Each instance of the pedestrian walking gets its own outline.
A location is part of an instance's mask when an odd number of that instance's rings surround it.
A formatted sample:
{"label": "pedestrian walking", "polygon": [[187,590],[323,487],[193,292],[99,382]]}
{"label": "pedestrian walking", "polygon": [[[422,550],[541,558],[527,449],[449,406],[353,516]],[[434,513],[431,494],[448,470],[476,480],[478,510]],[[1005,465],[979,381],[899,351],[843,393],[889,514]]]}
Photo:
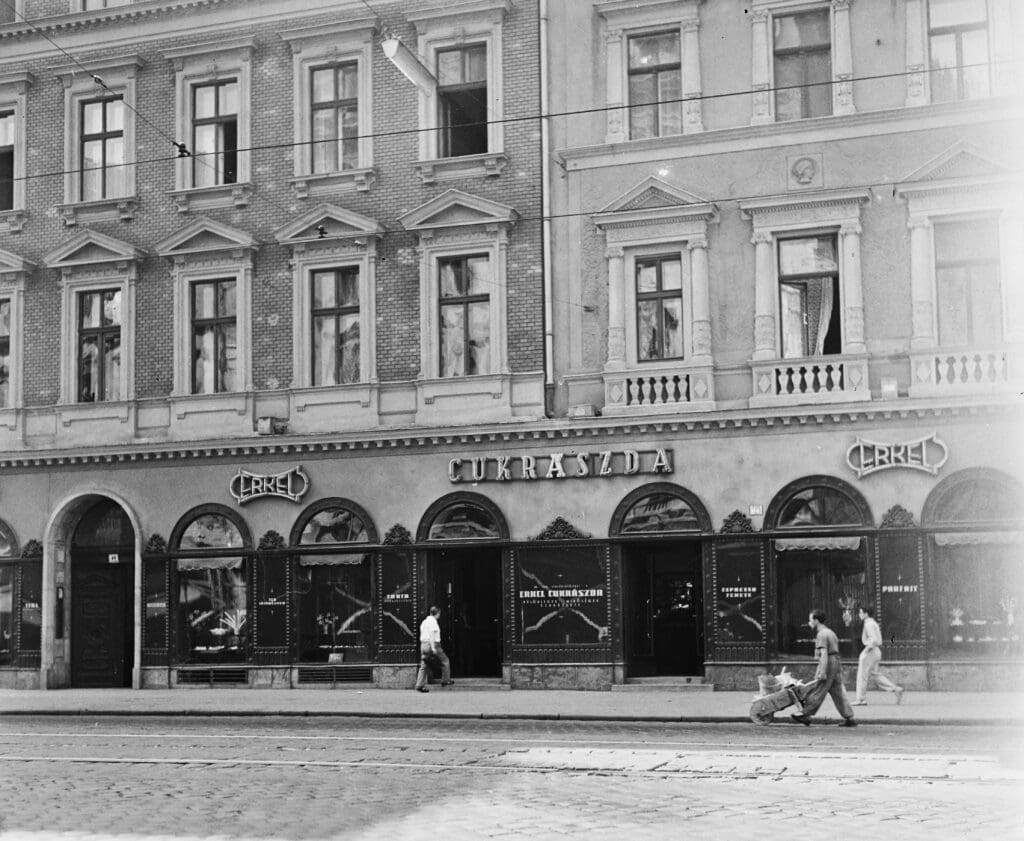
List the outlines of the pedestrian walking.
{"label": "pedestrian walking", "polygon": [[839,651],[839,642],[836,635],[825,623],[826,616],[822,610],[814,610],[809,616],[809,625],[816,635],[815,644],[815,652],[818,662],[814,680],[801,700],[802,714],[792,714],[791,719],[808,727],[812,717],[824,702],[825,696],[831,696],[833,703],[843,719],[839,726],[852,727],[857,726],[852,709],[847,699],[842,681],[841,662]]}
{"label": "pedestrian walking", "polygon": [[882,657],[881,648],[883,640],[879,624],[874,618],[874,610],[872,606],[860,606],[859,616],[863,624],[862,639],[863,648],[859,658],[856,685],[856,699],[853,706],[867,705],[867,692],[870,679],[874,677],[877,684],[882,690],[894,693],[897,705],[901,703],[904,689],[879,672]]}
{"label": "pedestrian walking", "polygon": [[432,606],[420,626],[420,642],[421,658],[415,686],[416,690],[420,692],[428,692],[427,682],[430,670],[429,660],[435,659],[441,663],[441,685],[446,686],[453,683],[450,676],[450,662],[441,644],[440,627],[438,621],[441,612],[438,607]]}

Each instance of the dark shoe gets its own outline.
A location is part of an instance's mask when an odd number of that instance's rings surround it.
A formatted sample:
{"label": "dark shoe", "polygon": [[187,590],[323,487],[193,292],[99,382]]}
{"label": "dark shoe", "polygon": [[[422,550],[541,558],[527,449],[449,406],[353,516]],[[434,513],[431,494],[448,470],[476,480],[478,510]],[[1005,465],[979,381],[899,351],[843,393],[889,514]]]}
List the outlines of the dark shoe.
{"label": "dark shoe", "polygon": [[802,724],[809,727],[811,723],[811,717],[806,715],[791,714],[791,718],[794,722]]}
{"label": "dark shoe", "polygon": [[858,726],[856,721],[852,718],[847,718],[838,724],[838,726],[843,727],[854,727]]}
{"label": "dark shoe", "polygon": [[422,686],[420,687],[416,687],[416,691],[420,692],[425,693],[429,692],[429,690],[426,686]]}

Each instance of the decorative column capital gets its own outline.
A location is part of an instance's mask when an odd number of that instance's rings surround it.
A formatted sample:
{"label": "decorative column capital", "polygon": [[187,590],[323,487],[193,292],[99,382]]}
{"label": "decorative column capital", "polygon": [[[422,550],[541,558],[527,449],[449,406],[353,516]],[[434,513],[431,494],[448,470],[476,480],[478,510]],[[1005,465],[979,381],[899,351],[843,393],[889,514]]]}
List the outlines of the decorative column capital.
{"label": "decorative column capital", "polygon": [[767,231],[755,231],[752,236],[750,242],[756,246],[759,245],[770,245],[773,240],[772,234]]}
{"label": "decorative column capital", "polygon": [[609,260],[616,259],[622,259],[624,256],[624,249],[619,246],[608,246],[605,250],[605,258]]}
{"label": "decorative column capital", "polygon": [[691,252],[697,249],[708,249],[708,244],[707,237],[703,235],[698,235],[690,238],[687,243],[687,247]]}
{"label": "decorative column capital", "polygon": [[605,30],[604,36],[606,44],[614,44],[621,43],[624,36],[624,32],[622,28],[616,28],[610,27]]}
{"label": "decorative column capital", "polygon": [[852,3],[852,0],[831,0],[831,7],[833,11],[848,11]]}
{"label": "decorative column capital", "polygon": [[927,231],[933,226],[930,218],[926,216],[911,216],[908,221],[908,227],[911,231],[920,230]]}
{"label": "decorative column capital", "polygon": [[770,15],[769,11],[765,9],[757,9],[750,13],[750,21],[752,25],[761,25],[766,24],[769,19]]}
{"label": "decorative column capital", "polygon": [[683,33],[692,33],[697,32],[700,28],[700,20],[695,18],[682,21],[681,28]]}
{"label": "decorative column capital", "polygon": [[842,223],[838,232],[844,237],[852,235],[859,236],[862,232],[862,226],[857,222]]}

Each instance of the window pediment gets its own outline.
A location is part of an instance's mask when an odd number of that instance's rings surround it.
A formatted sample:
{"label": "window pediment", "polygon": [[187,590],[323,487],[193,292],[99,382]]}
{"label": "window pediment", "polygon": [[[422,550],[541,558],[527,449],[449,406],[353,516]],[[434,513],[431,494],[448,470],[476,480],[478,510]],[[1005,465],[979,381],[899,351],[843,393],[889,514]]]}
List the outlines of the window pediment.
{"label": "window pediment", "polygon": [[1011,176],[1011,169],[983,155],[968,143],[958,142],[920,168],[909,174],[902,181],[898,189],[901,194],[922,192],[955,185],[967,187],[980,184],[1003,183]]}
{"label": "window pediment", "polygon": [[519,215],[515,209],[506,205],[456,190],[449,190],[439,196],[423,204],[401,217],[399,221],[407,230],[428,233],[439,229],[498,226],[509,226],[515,223]]}
{"label": "window pediment", "polygon": [[694,220],[712,221],[717,218],[717,207],[702,197],[651,176],[614,200],[593,217],[596,224],[603,229],[653,224],[659,222]]}
{"label": "window pediment", "polygon": [[333,241],[360,238],[378,237],[384,234],[385,228],[376,220],[343,208],[328,204],[321,204],[275,232],[275,240],[284,245],[293,245],[321,240]]}
{"label": "window pediment", "polygon": [[201,218],[186,226],[157,244],[155,250],[161,256],[170,258],[195,256],[242,250],[254,250],[259,244],[251,235],[207,218]]}
{"label": "window pediment", "polygon": [[417,10],[408,14],[408,18],[416,27],[419,32],[423,32],[435,26],[448,24],[452,22],[474,17],[500,21],[507,15],[511,8],[510,0],[457,0],[453,2],[435,3]]}
{"label": "window pediment", "polygon": [[32,272],[35,267],[34,263],[18,255],[0,248],[0,282],[7,280],[12,276],[16,279]]}
{"label": "window pediment", "polygon": [[47,253],[43,259],[43,264],[49,268],[68,269],[76,267],[113,263],[133,262],[142,259],[146,252],[131,244],[94,231],[84,231],[67,242]]}

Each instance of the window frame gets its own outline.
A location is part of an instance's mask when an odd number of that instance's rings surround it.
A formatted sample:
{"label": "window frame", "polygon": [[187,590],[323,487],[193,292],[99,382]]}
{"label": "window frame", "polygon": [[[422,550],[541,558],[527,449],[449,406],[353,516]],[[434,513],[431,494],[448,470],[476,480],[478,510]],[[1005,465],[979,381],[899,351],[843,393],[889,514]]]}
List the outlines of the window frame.
{"label": "window frame", "polygon": [[[468,359],[468,351],[471,343],[469,309],[471,305],[486,302],[488,309],[488,320],[490,328],[492,303],[492,292],[443,297],[441,293],[440,277],[443,271],[443,264],[459,264],[463,273],[468,272],[468,260],[486,258],[492,277],[494,266],[488,253],[460,253],[437,256],[436,260],[438,277],[437,322],[439,332],[437,337],[438,359],[438,377],[445,379],[474,376],[478,373],[490,374],[494,371],[444,375],[444,343],[442,339],[443,315],[446,308],[459,308],[463,315],[463,334],[461,346],[464,360]],[[488,346],[492,342],[488,332]]]}
{"label": "window frame", "polygon": [[[122,398],[118,396],[109,400],[105,397],[107,384],[105,366],[106,356],[105,339],[115,335],[118,340],[118,351],[120,355],[123,340],[122,323],[123,317],[113,326],[108,327],[103,324],[103,296],[108,293],[113,293],[120,297],[120,308],[123,314],[124,299],[120,288],[78,290],[75,295],[77,314],[76,355],[78,362],[76,369],[76,392],[80,403],[118,402]],[[83,398],[82,367],[82,345],[86,338],[96,338],[99,356],[98,375],[99,382],[93,393],[100,395],[89,401]],[[85,314],[84,304],[86,296],[100,296],[100,316],[101,324],[97,327],[86,328],[83,323]]]}
{"label": "window frame", "polygon": [[12,195],[12,207],[8,209],[0,209],[0,233],[17,233],[21,231],[27,218],[26,203],[26,135],[27,93],[35,78],[32,74],[26,71],[0,73],[0,110],[14,112],[14,127],[12,173],[13,180]]}
{"label": "window frame", "polygon": [[[310,336],[310,383],[312,387],[327,387],[352,385],[363,381],[364,377],[360,365],[359,376],[350,382],[345,382],[341,375],[343,360],[337,343],[341,334],[340,327],[340,320],[343,316],[356,314],[358,324],[362,325],[361,309],[362,301],[360,295],[362,289],[360,265],[351,263],[347,265],[329,268],[324,267],[307,270],[307,281],[310,287],[310,306],[308,311],[311,323]],[[334,382],[316,382],[317,331],[313,328],[318,317],[333,317],[335,326],[335,349]],[[316,277],[320,274],[333,274],[335,306],[317,308],[315,304],[316,295],[315,291]],[[336,302],[341,300],[340,290],[344,275],[347,271],[354,271],[356,279],[356,305],[343,305]],[[360,330],[360,350],[358,355],[357,364],[361,363],[361,347],[363,339]]]}
{"label": "window frame", "polygon": [[0,249],[0,300],[8,300],[10,304],[10,327],[8,361],[8,389],[6,402],[0,405],[0,427],[11,427],[17,420],[16,410],[22,406],[23,350],[23,327],[24,293],[26,277],[34,265]]}
{"label": "window frame", "polygon": [[[829,109],[827,113],[819,114],[806,113],[810,110],[810,104],[807,98],[803,96],[803,91],[811,85],[821,84],[818,82],[808,82],[806,77],[808,69],[806,61],[801,64],[804,85],[797,89],[801,92],[800,109],[801,113],[799,117],[783,120],[778,117],[778,102],[780,91],[777,86],[779,57],[786,58],[794,56],[807,57],[812,55],[825,54],[828,59],[828,81],[832,80],[832,39],[830,30],[828,44],[819,44],[812,47],[804,46],[780,48],[776,46],[773,32],[772,61],[772,77],[775,97],[773,105],[777,121],[784,122],[828,116],[832,116],[834,105],[831,94],[829,98]],[[797,18],[818,13],[822,9],[805,9],[801,10],[774,14],[772,20],[773,27],[781,18]],[[831,15],[828,15],[831,30]]]}
{"label": "window frame", "polygon": [[[352,169],[358,167],[359,157],[358,141],[359,137],[359,60],[345,60],[322,64],[315,64],[306,68],[310,76],[310,89],[315,90],[313,78],[319,72],[331,71],[334,95],[329,101],[317,102],[310,98],[310,145],[311,175],[320,175]],[[333,138],[331,142],[336,145],[336,166],[317,171],[315,143],[328,141],[317,141],[314,137],[317,113],[330,110],[334,116],[333,124],[336,128],[343,120],[338,119],[345,108],[354,108],[356,115],[356,148],[355,161],[346,166],[344,143],[345,139],[344,133]],[[347,68],[355,68],[357,94],[353,97],[339,96],[339,74],[343,74]]]}
{"label": "window frame", "polygon": [[[237,388],[229,390],[223,387],[223,376],[220,355],[220,328],[229,324],[235,327],[235,336],[236,367],[233,373],[237,380],[239,369],[237,358],[239,352],[238,331],[238,300],[239,288],[237,278],[231,277],[216,277],[190,280],[188,289],[189,303],[190,346],[193,353],[192,363],[190,367],[190,395],[208,395],[234,393],[243,389]],[[214,380],[212,391],[198,390],[195,360],[196,341],[200,328],[214,328],[214,358],[213,362]],[[197,293],[200,286],[213,286],[214,315],[197,317]],[[220,312],[220,287],[232,284],[235,297],[235,313],[225,315]]]}
{"label": "window frame", "polygon": [[[632,102],[631,89],[633,76],[643,73],[654,73],[657,78],[661,72],[674,69],[679,73],[680,85],[680,98],[682,98],[683,78],[683,34],[677,26],[676,28],[656,28],[652,30],[636,30],[625,33],[626,48],[625,53],[626,84],[625,89],[629,106],[629,116],[627,133],[630,140],[639,140],[663,137],[676,136],[683,133],[683,102],[678,103],[680,112],[679,119],[680,131],[676,133],[663,132],[662,127],[662,115],[660,99],[656,105],[657,123],[657,131],[648,137],[633,137],[632,119],[635,112],[640,106]],[[676,35],[678,47],[678,61],[674,64],[661,64],[636,71],[631,65],[630,53],[631,55],[630,43],[635,39],[668,34]]]}
{"label": "window frame", "polygon": [[[776,274],[778,290],[779,346],[780,359],[820,358],[824,356],[843,355],[842,306],[843,299],[842,264],[840,255],[839,232],[837,228],[829,231],[812,233],[796,232],[788,232],[775,238],[776,263]],[[833,318],[838,315],[840,327],[840,350],[835,354],[823,350],[821,354],[813,353],[806,353],[794,356],[787,355],[785,345],[783,286],[791,286],[800,289],[801,311],[803,321],[802,344],[805,351],[810,349],[808,322],[810,314],[808,310],[808,285],[806,281],[827,277],[831,280],[833,289],[832,314],[829,321],[830,325]],[[832,242],[837,265],[835,271],[825,272],[801,272],[790,274],[784,274],[782,262],[783,242],[829,238]]]}
{"label": "window frame", "polygon": [[[685,242],[676,250],[655,247],[631,249],[627,256],[629,275],[632,279],[631,294],[627,295],[627,304],[634,316],[630,320],[632,329],[627,338],[627,360],[640,366],[690,362],[693,355],[692,346],[692,306],[688,306],[692,293],[692,275],[688,250]],[[662,356],[650,359],[640,359],[640,302],[646,300],[657,300],[659,314],[663,313],[662,300],[674,298],[680,300],[681,312],[680,337],[682,353],[678,356]],[[659,291],[652,293],[641,293],[638,288],[640,265],[654,262],[659,267],[657,272]],[[664,291],[661,287],[661,264],[671,260],[678,261],[680,268],[680,289]]]}
{"label": "window frame", "polygon": [[0,169],[0,188],[10,190],[10,197],[9,206],[0,206],[0,214],[15,210],[15,188],[16,180],[15,171],[17,156],[17,145],[16,141],[17,123],[17,114],[14,108],[10,106],[6,107],[0,106],[0,121],[11,119],[11,143],[0,146],[0,155],[10,155],[9,176],[9,186],[3,188],[2,181],[6,180],[4,170]]}
{"label": "window frame", "polygon": [[[466,81],[467,70],[470,65],[470,53],[475,50],[484,49],[484,67],[487,68],[487,42],[461,44],[438,49],[435,53],[435,71],[439,80],[436,94],[438,111],[437,118],[438,129],[437,148],[438,157],[446,159],[486,153],[490,150],[486,148],[457,154],[452,151],[457,145],[454,136],[459,128],[478,127],[478,122],[458,123],[453,122],[452,111],[456,104],[449,98],[455,95],[466,94],[475,99],[474,93],[483,92],[483,101],[477,104],[483,105],[485,121],[488,101],[488,81],[486,68],[483,80]],[[458,53],[460,57],[459,61],[461,81],[456,83],[440,84],[440,65],[442,55]]]}
{"label": "window frame", "polygon": [[[85,201],[100,201],[120,197],[115,195],[108,195],[108,171],[124,164],[107,165],[108,141],[119,137],[124,146],[124,124],[126,110],[122,95],[80,100],[78,104],[80,110],[79,121],[80,133],[78,138],[79,146],[79,159],[82,163],[79,182],[79,194]],[[85,165],[87,143],[101,141],[102,162],[99,168],[101,196],[85,199],[88,171]],[[88,106],[101,104],[103,128],[100,132],[87,133],[85,127],[85,111]],[[107,130],[108,120],[108,104],[118,101],[121,103],[122,115],[122,128],[118,131]]]}
{"label": "window frame", "polygon": [[[980,31],[985,33],[987,62],[992,62],[992,41],[989,21],[991,16],[987,0],[985,0],[985,19],[981,22],[933,28],[931,21],[932,17],[932,0],[927,0],[926,14],[928,67],[929,71],[928,75],[933,102],[966,101],[972,99],[984,99],[992,95],[992,68],[990,63],[986,77],[988,91],[980,97],[969,97],[964,94],[963,42],[963,34],[969,31]],[[956,64],[954,68],[956,84],[956,96],[937,100],[934,95],[934,82],[938,72],[933,65],[933,38],[945,35],[955,35]]]}
{"label": "window frame", "polygon": [[[963,347],[972,348],[988,344],[996,344],[1004,342],[1007,328],[1007,292],[1005,278],[1005,252],[1001,222],[999,214],[991,213],[954,214],[930,218],[930,229],[932,244],[932,272],[934,277],[935,325],[935,337],[937,346],[945,348],[956,348]],[[971,337],[966,344],[943,344],[940,328],[939,312],[942,302],[939,275],[940,268],[962,267],[966,265],[992,267],[997,275],[1000,293],[999,298],[1000,317],[999,324],[1000,336],[995,341],[975,338],[971,327]],[[936,237],[936,228],[944,226],[962,225],[983,221],[991,223],[996,238],[998,251],[994,259],[972,261],[958,260],[940,263]],[[972,295],[969,302],[974,300]]]}
{"label": "window frame", "polygon": [[[229,85],[236,85],[240,94],[239,79],[229,77],[197,82],[190,85],[190,123],[191,129],[189,149],[192,153],[191,183],[195,184],[203,179],[196,176],[206,168],[213,168],[214,184],[204,184],[200,187],[221,187],[238,183],[238,130],[240,105],[236,111],[221,113],[221,91]],[[198,92],[205,88],[213,88],[214,115],[206,117],[197,116]],[[197,132],[208,125],[215,128],[215,152],[199,154]],[[234,149],[229,149],[227,128],[233,124],[235,138]],[[229,177],[228,160],[233,160],[234,165]]]}

